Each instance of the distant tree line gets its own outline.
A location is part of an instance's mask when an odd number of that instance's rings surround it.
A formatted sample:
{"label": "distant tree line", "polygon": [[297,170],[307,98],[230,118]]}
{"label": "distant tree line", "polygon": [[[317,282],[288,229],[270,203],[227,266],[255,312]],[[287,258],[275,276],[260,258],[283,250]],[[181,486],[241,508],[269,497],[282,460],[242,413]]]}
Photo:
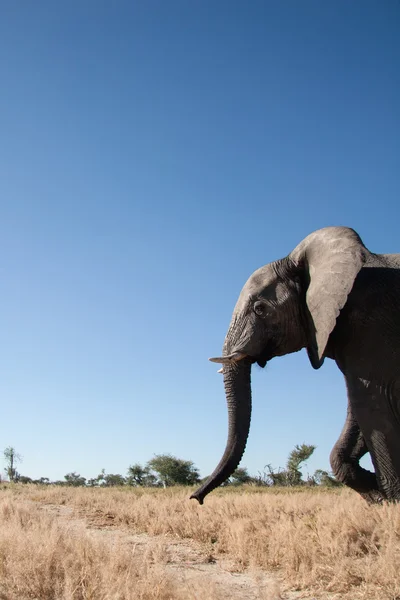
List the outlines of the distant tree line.
{"label": "distant tree line", "polygon": [[[129,467],[126,476],[119,474],[106,473],[103,468],[97,477],[88,479],[75,472],[66,473],[64,480],[52,481],[45,477],[36,480],[18,473],[15,466],[17,462],[21,462],[22,458],[13,447],[8,447],[3,452],[6,467],[5,471],[8,477],[9,481],[23,484],[32,483],[45,485],[49,484],[62,486],[87,487],[112,487],[121,486],[144,487],[169,487],[179,485],[186,485],[190,486],[205,481],[207,477],[200,479],[199,471],[192,461],[184,460],[168,454],[157,454],[143,466],[137,462]],[[268,463],[256,476],[250,475],[245,467],[237,468],[232,475],[223,485],[228,486],[239,486],[245,484],[260,486],[282,486],[287,487],[308,485],[313,486],[317,485],[333,487],[342,485],[328,472],[319,469],[304,479],[300,468],[310,458],[316,447],[312,445],[303,444],[297,446],[290,452],[285,468],[276,470]]]}

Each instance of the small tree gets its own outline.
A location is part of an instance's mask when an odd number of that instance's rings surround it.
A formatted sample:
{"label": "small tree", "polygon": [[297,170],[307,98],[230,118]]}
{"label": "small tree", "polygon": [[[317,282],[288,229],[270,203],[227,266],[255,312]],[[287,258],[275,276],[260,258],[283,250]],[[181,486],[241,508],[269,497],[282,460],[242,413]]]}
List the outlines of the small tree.
{"label": "small tree", "polygon": [[288,477],[289,485],[300,485],[303,483],[300,469],[300,465],[310,458],[314,451],[317,446],[311,445],[304,444],[300,445],[296,445],[294,449],[290,453],[287,462],[286,468]]}
{"label": "small tree", "polygon": [[267,478],[270,485],[281,486],[294,486],[303,485],[304,483],[300,469],[300,465],[306,461],[313,453],[316,447],[312,445],[303,444],[301,445],[296,445],[294,449],[290,452],[286,465],[286,469],[275,471],[271,465],[266,465],[265,469],[267,469]]}
{"label": "small tree", "polygon": [[122,475],[118,474],[106,474],[104,478],[104,487],[112,487],[121,486],[125,485],[126,481],[124,477]]}
{"label": "small tree", "polygon": [[21,475],[17,475],[19,476],[15,479],[16,482],[24,484],[33,483],[33,480],[29,477]]}
{"label": "small tree", "polygon": [[148,470],[138,463],[134,464],[129,466],[128,471],[128,475],[127,480],[129,485],[136,486],[145,486],[146,477],[148,476]]}
{"label": "small tree", "polygon": [[127,483],[126,479],[120,474],[107,474],[103,468],[100,473],[96,478],[92,478],[87,481],[87,487],[109,487],[122,486]]}
{"label": "small tree", "polygon": [[143,467],[139,463],[135,463],[128,468],[127,484],[135,487],[139,486],[146,487],[153,487],[158,485],[157,478],[150,470],[148,466]]}
{"label": "small tree", "polygon": [[237,485],[235,486],[241,485],[252,482],[252,478],[249,474],[247,468],[237,468],[232,475],[230,479],[231,479],[232,485]]}
{"label": "small tree", "polygon": [[343,484],[337,480],[328,472],[324,470],[317,469],[314,474],[312,478],[314,480],[315,484],[327,487],[341,487]]}
{"label": "small tree", "polygon": [[75,486],[73,487],[85,486],[86,482],[86,478],[82,477],[78,474],[76,472],[67,473],[64,477],[66,481],[66,485]]}
{"label": "small tree", "polygon": [[50,481],[48,477],[41,477],[37,480],[34,480],[34,483],[37,483],[43,485],[49,485],[50,483]]}
{"label": "small tree", "polygon": [[86,485],[89,487],[98,487],[98,482],[97,478],[91,478],[87,480]]}
{"label": "small tree", "polygon": [[262,472],[260,471],[257,472],[258,474],[252,478],[252,482],[255,486],[260,487],[269,487],[271,484],[270,477],[269,479],[269,474],[266,472],[267,466],[264,466],[264,470]]}
{"label": "small tree", "polygon": [[168,454],[156,455],[148,462],[146,466],[150,471],[154,471],[156,474],[158,479],[164,487],[167,487],[175,485],[192,485],[199,482],[199,473],[193,462],[180,459]]}
{"label": "small tree", "polygon": [[10,481],[14,482],[18,476],[15,466],[16,462],[22,462],[22,458],[16,451],[14,447],[10,446],[3,451],[3,453],[6,463],[6,472]]}
{"label": "small tree", "polygon": [[105,479],[106,475],[104,467],[98,476],[94,478],[92,478],[87,481],[87,485],[90,487],[97,487],[104,486],[105,484]]}
{"label": "small tree", "polygon": [[279,469],[276,472],[271,465],[270,463],[264,467],[265,471],[264,470],[264,475],[267,485],[274,486],[286,486],[290,485],[290,474],[285,470]]}

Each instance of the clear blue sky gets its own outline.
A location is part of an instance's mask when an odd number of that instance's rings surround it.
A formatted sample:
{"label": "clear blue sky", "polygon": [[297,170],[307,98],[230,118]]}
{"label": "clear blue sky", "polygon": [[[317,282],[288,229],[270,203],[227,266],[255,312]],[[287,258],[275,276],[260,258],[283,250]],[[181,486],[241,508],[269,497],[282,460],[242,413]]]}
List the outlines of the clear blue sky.
{"label": "clear blue sky", "polygon": [[[147,461],[155,453],[169,453],[194,461],[204,476],[217,464],[226,442],[227,424],[223,380],[207,357],[219,354],[234,304],[245,280],[259,266],[286,255],[308,233],[323,226],[340,224],[354,227],[374,252],[400,252],[400,3],[396,1],[213,1],[190,2],[186,0],[33,2],[2,3],[0,27],[0,237],[1,317],[0,372],[1,418],[0,449],[12,444],[24,458],[19,472],[34,477],[62,478],[70,470],[92,478],[101,470],[125,474],[130,463]],[[304,352],[273,360],[265,370],[253,369],[254,418],[243,464],[254,474],[267,463],[281,467],[295,443],[314,443],[318,447],[308,469],[329,468],[328,456],[345,420],[346,399],[343,379],[331,360],[315,373]]]}

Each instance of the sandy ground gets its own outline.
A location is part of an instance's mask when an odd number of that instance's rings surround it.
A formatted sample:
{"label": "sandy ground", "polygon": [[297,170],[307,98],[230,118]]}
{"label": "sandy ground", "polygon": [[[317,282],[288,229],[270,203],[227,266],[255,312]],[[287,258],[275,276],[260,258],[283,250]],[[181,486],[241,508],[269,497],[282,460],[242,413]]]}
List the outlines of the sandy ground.
{"label": "sandy ground", "polygon": [[[200,543],[190,540],[183,540],[169,536],[151,536],[147,534],[135,534],[126,529],[120,529],[114,526],[112,517],[92,515],[78,514],[70,507],[54,505],[42,505],[42,509],[57,517],[71,531],[71,535],[84,529],[86,534],[113,546],[128,545],[137,560],[148,566],[163,570],[181,589],[186,590],[190,599],[207,600],[317,600],[317,597],[304,592],[288,591],[280,592],[284,587],[276,575],[259,570],[248,570],[238,572],[233,563],[227,559],[210,555]],[[318,600],[340,600],[340,596],[327,594],[323,596],[318,595]]]}

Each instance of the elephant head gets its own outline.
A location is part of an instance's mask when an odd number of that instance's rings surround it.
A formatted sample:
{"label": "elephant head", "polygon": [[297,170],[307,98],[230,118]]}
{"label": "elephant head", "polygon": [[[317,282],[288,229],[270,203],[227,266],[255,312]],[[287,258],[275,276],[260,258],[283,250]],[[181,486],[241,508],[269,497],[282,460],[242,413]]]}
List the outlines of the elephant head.
{"label": "elephant head", "polygon": [[274,357],[294,352],[306,347],[312,365],[316,370],[322,365],[329,337],[336,324],[336,320],[347,299],[356,277],[366,260],[368,252],[356,231],[345,227],[328,227],[310,234],[285,258],[262,267],[253,273],[244,286],[237,301],[223,348],[223,356],[209,360],[222,364],[229,422],[228,439],[224,453],[218,465],[210,477],[190,498],[195,498],[202,504],[205,496],[231,476],[239,464],[245,449],[250,426],[251,412],[251,365],[256,362],[262,367]]}

